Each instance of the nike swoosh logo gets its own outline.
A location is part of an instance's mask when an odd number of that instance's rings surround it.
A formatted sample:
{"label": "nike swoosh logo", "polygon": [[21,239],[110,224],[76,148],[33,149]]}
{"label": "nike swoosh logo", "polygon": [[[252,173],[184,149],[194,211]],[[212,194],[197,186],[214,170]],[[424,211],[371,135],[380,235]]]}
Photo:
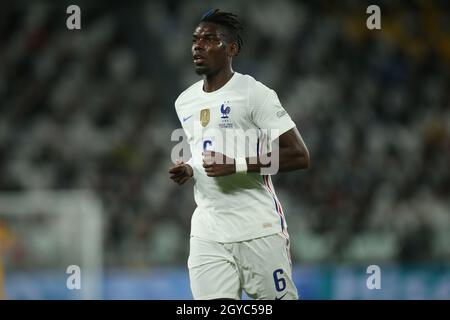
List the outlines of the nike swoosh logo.
{"label": "nike swoosh logo", "polygon": [[287,293],[287,292],[280,297],[275,297],[275,300],[282,300],[282,299]]}
{"label": "nike swoosh logo", "polygon": [[183,117],[183,122],[184,122],[191,118],[193,115],[191,115],[187,117]]}

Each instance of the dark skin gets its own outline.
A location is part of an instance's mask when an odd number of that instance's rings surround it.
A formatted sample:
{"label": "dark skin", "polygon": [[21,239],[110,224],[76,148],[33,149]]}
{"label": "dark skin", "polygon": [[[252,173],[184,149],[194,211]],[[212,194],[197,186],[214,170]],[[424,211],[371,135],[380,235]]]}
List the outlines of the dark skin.
{"label": "dark skin", "polygon": [[232,58],[238,54],[239,48],[236,42],[228,43],[225,30],[221,27],[213,23],[200,23],[193,33],[192,47],[191,49],[196,73],[203,76],[204,80],[203,90],[206,92],[211,92],[216,90],[226,84],[233,75],[232,64]]}
{"label": "dark skin", "polygon": [[[239,48],[237,43],[228,41],[225,30],[220,26],[213,23],[203,23],[198,25],[193,34],[192,52],[196,73],[203,76],[204,84],[202,89],[206,92],[211,92],[217,90],[227,83],[229,79],[233,76],[232,61],[233,57],[237,56]],[[308,168],[310,160],[307,148],[297,128],[292,128],[283,134],[273,142],[277,154],[268,154],[273,157],[278,156],[279,162],[279,171],[284,172]],[[212,151],[203,152],[203,166],[208,177],[217,177],[230,175],[236,172],[235,160],[220,153]],[[169,168],[170,179],[180,185],[186,183],[193,175],[193,170],[191,166],[181,161],[177,161],[175,165]],[[247,172],[260,172],[262,167],[270,167],[271,163],[266,161],[262,161],[258,158],[246,158],[248,168]]]}

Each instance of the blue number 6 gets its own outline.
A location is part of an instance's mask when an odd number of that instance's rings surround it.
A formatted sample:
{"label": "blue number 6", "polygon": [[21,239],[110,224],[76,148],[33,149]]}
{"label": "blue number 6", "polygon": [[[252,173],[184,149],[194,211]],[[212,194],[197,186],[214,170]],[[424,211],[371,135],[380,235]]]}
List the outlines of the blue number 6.
{"label": "blue number 6", "polygon": [[280,275],[283,275],[284,272],[283,269],[277,269],[273,272],[273,276],[275,284],[276,290],[279,292],[283,291],[286,287],[286,282],[284,278],[280,278]]}
{"label": "blue number 6", "polygon": [[212,141],[210,140],[204,140],[203,145],[203,151],[207,151],[208,144],[210,146],[212,146]]}

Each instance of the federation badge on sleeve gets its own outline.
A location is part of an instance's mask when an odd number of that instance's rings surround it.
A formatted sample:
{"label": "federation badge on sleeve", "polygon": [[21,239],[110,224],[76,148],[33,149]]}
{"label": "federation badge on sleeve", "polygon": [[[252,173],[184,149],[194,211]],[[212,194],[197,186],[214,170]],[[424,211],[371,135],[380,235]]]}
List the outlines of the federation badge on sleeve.
{"label": "federation badge on sleeve", "polygon": [[202,109],[200,113],[200,120],[203,127],[206,127],[208,124],[210,120],[210,109]]}

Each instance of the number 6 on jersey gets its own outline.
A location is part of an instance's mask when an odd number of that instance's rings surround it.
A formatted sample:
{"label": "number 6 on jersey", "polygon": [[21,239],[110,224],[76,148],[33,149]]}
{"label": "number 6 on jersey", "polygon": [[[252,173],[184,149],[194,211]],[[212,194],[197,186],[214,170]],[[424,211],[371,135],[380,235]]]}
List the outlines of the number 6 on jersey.
{"label": "number 6 on jersey", "polygon": [[279,277],[284,273],[283,269],[276,269],[273,273],[274,283],[275,281],[275,287],[278,292],[279,292],[283,291],[286,287],[286,279],[285,281],[284,277]]}

